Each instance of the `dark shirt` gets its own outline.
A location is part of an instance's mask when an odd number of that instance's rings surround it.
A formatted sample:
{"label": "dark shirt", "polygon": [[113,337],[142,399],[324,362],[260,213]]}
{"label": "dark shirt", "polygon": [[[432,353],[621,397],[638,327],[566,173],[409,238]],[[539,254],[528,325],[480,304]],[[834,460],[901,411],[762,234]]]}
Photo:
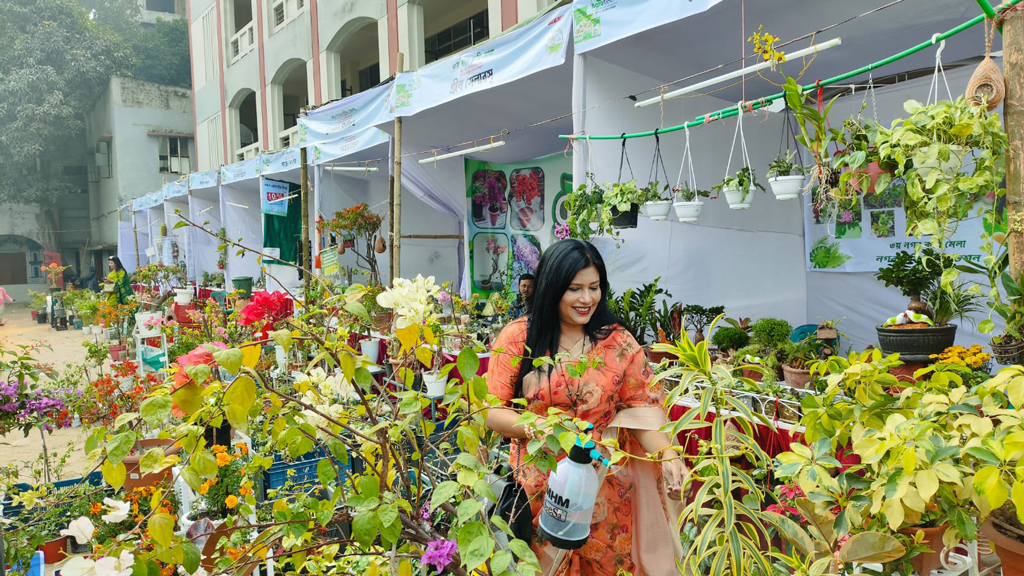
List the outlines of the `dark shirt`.
{"label": "dark shirt", "polygon": [[509,320],[515,320],[524,316],[528,313],[528,303],[520,293],[510,307],[510,316]]}

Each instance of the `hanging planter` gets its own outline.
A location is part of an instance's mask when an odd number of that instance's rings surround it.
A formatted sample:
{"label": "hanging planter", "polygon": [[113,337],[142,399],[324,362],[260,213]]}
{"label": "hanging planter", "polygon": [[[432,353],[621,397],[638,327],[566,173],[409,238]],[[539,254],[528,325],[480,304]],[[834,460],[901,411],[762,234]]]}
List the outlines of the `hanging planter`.
{"label": "hanging planter", "polygon": [[748,186],[743,192],[737,187],[726,187],[722,189],[730,209],[735,210],[749,209],[751,203],[753,188]]}
{"label": "hanging planter", "polygon": [[616,207],[611,207],[611,221],[613,227],[619,229],[636,228],[637,226],[640,205],[635,203],[630,205],[630,210],[620,212]]}
{"label": "hanging planter", "polygon": [[803,175],[791,175],[789,176],[778,176],[768,178],[768,182],[777,200],[783,201],[796,199],[799,195],[803,187],[805,179]]}
{"label": "hanging planter", "polygon": [[[766,191],[764,187],[756,181],[756,175],[751,168],[742,128],[742,119],[743,103],[738,104],[737,125],[730,153],[725,176],[721,183],[712,188],[717,192],[724,194],[731,210],[749,209],[754,187]],[[731,161],[737,139],[739,140],[743,167],[734,176],[730,176]]]}
{"label": "hanging planter", "polygon": [[680,222],[689,223],[696,222],[698,219],[704,204],[702,201],[686,201],[676,200],[672,204],[676,215]]}
{"label": "hanging planter", "polygon": [[668,216],[672,209],[673,202],[669,200],[661,200],[644,203],[647,217],[652,220],[659,221],[667,220]]}
{"label": "hanging planter", "polygon": [[[685,143],[682,160],[676,185],[673,189],[673,201],[672,206],[679,221],[685,223],[696,222],[703,207],[703,203],[699,198],[711,196],[709,192],[698,190],[695,185],[696,180],[692,160],[690,141],[689,128],[684,126],[685,132]],[[685,183],[682,179],[684,168],[687,172],[688,179]]]}
{"label": "hanging planter", "polygon": [[989,344],[992,350],[994,359],[998,364],[1006,366],[1020,364],[1022,355],[1024,355],[1024,341],[1003,343],[997,343],[993,340]]}

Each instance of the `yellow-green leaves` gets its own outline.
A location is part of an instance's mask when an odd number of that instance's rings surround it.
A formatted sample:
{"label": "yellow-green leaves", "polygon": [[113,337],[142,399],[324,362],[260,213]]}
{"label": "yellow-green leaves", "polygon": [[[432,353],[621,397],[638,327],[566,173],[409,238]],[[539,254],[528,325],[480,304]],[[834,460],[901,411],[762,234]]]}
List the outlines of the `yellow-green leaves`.
{"label": "yellow-green leaves", "polygon": [[114,465],[108,460],[102,463],[100,469],[104,479],[108,484],[116,490],[118,490],[123,486],[127,476],[126,467],[121,461]]}
{"label": "yellow-green leaves", "polygon": [[215,361],[228,372],[233,375],[238,373],[243,363],[244,354],[241,349],[233,348],[225,350],[219,348],[213,351],[213,356]]}
{"label": "yellow-green leaves", "polygon": [[244,432],[248,429],[248,413],[256,401],[256,383],[250,376],[241,375],[231,382],[223,397],[225,414],[233,427]]}
{"label": "yellow-green leaves", "polygon": [[170,546],[173,535],[174,527],[174,520],[169,514],[163,513],[159,513],[150,517],[148,524],[148,531],[150,535],[156,543],[164,547]]}
{"label": "yellow-green leaves", "polygon": [[979,470],[974,479],[973,484],[976,493],[984,498],[991,510],[999,509],[1006,501],[1009,497],[1009,491],[1006,483],[1001,476],[1000,469],[996,466],[987,466]]}
{"label": "yellow-green leaves", "polygon": [[203,399],[202,389],[196,383],[190,383],[174,391],[172,398],[179,408],[188,415],[192,415],[202,407]]}

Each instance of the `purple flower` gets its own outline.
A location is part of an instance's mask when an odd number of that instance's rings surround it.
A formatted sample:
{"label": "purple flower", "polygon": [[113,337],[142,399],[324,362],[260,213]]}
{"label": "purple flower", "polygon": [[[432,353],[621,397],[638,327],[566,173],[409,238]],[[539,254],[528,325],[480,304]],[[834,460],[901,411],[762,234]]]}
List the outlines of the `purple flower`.
{"label": "purple flower", "polygon": [[443,290],[439,292],[437,299],[440,304],[447,304],[452,302],[452,298],[450,294]]}
{"label": "purple flower", "polygon": [[848,223],[853,222],[853,217],[851,211],[848,210],[841,213],[839,220],[842,223]]}
{"label": "purple flower", "polygon": [[570,236],[570,229],[568,223],[564,223],[562,224],[557,224],[554,229],[554,235],[560,240],[568,239]]}
{"label": "purple flower", "polygon": [[425,505],[421,508],[420,515],[421,519],[429,521],[431,517],[431,513],[429,505]]}
{"label": "purple flower", "polygon": [[456,541],[439,538],[428,543],[427,549],[423,554],[421,558],[421,563],[435,567],[438,572],[444,569],[452,560],[457,549]]}
{"label": "purple flower", "polygon": [[514,240],[515,245],[514,247],[515,261],[520,263],[525,267],[528,272],[534,272],[539,264],[539,260],[541,255],[539,250],[536,246],[526,239],[522,237],[516,237]]}

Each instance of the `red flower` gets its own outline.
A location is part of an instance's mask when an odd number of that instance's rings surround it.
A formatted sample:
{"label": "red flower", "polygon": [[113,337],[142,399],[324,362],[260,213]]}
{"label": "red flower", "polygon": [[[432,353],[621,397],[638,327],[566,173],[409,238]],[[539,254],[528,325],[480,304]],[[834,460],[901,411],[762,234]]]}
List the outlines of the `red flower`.
{"label": "red flower", "polygon": [[248,326],[264,320],[271,324],[278,322],[287,315],[287,299],[285,294],[277,291],[270,293],[264,291],[253,293],[252,302],[242,310],[242,317],[238,323],[244,326]]}

